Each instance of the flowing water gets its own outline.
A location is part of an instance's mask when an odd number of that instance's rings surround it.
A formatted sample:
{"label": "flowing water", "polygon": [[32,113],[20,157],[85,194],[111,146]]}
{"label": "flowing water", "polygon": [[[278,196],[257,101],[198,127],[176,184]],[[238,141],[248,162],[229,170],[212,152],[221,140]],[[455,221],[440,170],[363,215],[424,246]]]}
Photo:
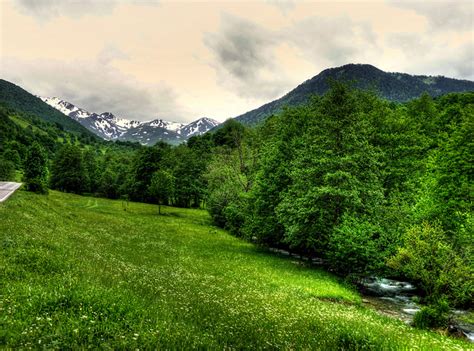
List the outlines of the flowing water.
{"label": "flowing water", "polygon": [[[415,313],[419,311],[421,307],[418,303],[419,299],[417,288],[411,283],[384,278],[371,277],[360,280],[360,288],[363,295],[363,302],[381,313],[401,320],[408,324],[412,324]],[[474,342],[474,325],[463,320],[463,316],[467,315],[470,312],[462,310],[452,310],[453,321],[449,328],[450,333],[466,337],[469,341]]]}
{"label": "flowing water", "polygon": [[[391,317],[399,319],[408,324],[412,324],[414,315],[421,309],[419,291],[417,287],[408,282],[391,279],[375,277],[370,277],[360,280],[358,285],[363,296],[363,304],[376,310],[380,313]],[[467,322],[465,316],[473,314],[473,311],[457,310],[452,310],[452,322],[449,328],[449,333],[456,336],[463,337],[474,343],[474,324]],[[313,266],[319,266],[324,265],[324,261],[317,258],[312,258],[301,255],[293,254],[283,249],[270,248],[269,251],[285,256],[289,256],[295,259],[301,264]]]}

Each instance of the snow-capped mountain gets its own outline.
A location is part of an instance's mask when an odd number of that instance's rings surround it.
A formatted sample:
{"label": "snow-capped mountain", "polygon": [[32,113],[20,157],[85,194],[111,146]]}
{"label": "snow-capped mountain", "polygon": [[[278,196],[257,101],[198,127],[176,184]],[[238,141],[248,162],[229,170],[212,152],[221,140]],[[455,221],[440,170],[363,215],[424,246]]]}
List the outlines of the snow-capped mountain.
{"label": "snow-capped mountain", "polygon": [[68,102],[60,99],[56,97],[40,97],[44,102],[60,111],[62,113],[75,119],[84,118],[90,117],[91,113],[79,108]]}
{"label": "snow-capped mountain", "polygon": [[56,109],[75,120],[99,136],[107,140],[113,140],[136,141],[146,145],[152,145],[161,140],[173,144],[178,144],[186,140],[191,136],[203,134],[220,123],[210,118],[202,118],[188,124],[166,121],[161,119],[157,119],[149,121],[139,121],[120,118],[109,112],[105,112],[100,114],[89,112],[57,97],[39,97],[45,102]]}
{"label": "snow-capped mountain", "polygon": [[203,117],[182,127],[180,130],[180,134],[188,138],[192,136],[199,135],[203,134],[220,124],[219,122],[210,118],[204,117]]}

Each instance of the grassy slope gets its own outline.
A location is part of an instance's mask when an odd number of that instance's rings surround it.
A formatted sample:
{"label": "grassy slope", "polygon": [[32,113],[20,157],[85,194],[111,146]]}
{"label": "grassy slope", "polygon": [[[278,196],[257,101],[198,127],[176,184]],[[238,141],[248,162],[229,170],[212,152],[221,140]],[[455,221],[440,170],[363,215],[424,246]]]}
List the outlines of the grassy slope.
{"label": "grassy slope", "polygon": [[88,345],[104,348],[180,348],[201,347],[221,349],[225,346],[238,348],[375,349],[461,349],[470,345],[434,333],[419,331],[360,307],[360,297],[324,271],[306,268],[288,259],[275,257],[210,226],[208,216],[205,211],[165,208],[165,216],[156,216],[156,206],[131,203],[128,211],[123,211],[121,202],[77,196],[53,192],[47,197],[19,191],[0,207],[0,345],[13,346],[77,347]]}

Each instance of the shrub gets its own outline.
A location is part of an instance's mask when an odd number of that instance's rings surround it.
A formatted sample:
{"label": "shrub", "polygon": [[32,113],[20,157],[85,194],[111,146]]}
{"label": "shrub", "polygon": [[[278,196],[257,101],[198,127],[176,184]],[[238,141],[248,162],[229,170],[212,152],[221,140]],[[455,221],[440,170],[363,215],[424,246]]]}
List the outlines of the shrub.
{"label": "shrub", "polygon": [[447,327],[450,319],[450,315],[449,314],[450,310],[448,302],[445,300],[440,300],[428,306],[423,307],[420,311],[415,314],[413,322],[414,326],[421,329]]}
{"label": "shrub", "polygon": [[332,269],[340,273],[347,274],[351,273],[356,274],[361,274],[372,273],[380,269],[384,264],[384,253],[379,246],[379,240],[381,236],[382,228],[363,219],[356,219],[346,215],[341,224],[337,226],[330,237],[329,244],[329,251],[327,259]]}
{"label": "shrub", "polygon": [[468,257],[460,254],[454,248],[446,234],[439,224],[432,225],[426,222],[419,225],[415,225],[404,234],[402,247],[398,249],[397,254],[388,260],[389,266],[401,272],[411,279],[418,282],[421,288],[426,292],[428,301],[436,301],[441,298],[447,298],[449,302],[458,305],[468,304],[474,292],[473,266]]}

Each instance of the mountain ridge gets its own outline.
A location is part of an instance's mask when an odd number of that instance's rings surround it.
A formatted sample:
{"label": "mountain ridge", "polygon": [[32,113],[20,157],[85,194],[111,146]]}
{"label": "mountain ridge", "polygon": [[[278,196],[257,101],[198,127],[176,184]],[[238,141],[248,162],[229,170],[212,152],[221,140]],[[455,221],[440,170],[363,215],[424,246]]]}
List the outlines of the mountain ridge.
{"label": "mountain ridge", "polygon": [[374,90],[381,97],[394,102],[404,102],[420,96],[424,91],[433,96],[437,96],[452,92],[474,91],[474,82],[471,81],[438,76],[413,75],[397,72],[386,72],[370,64],[351,64],[325,69],[315,76],[305,81],[281,97],[233,118],[244,125],[256,125],[272,114],[278,113],[285,106],[294,106],[307,102],[311,95],[322,95],[328,90],[330,79],[352,82],[356,88]]}
{"label": "mountain ridge", "polygon": [[207,117],[203,117],[187,124],[183,123],[167,121],[162,119],[155,119],[147,121],[130,120],[118,117],[110,112],[92,113],[58,97],[39,97],[47,104],[73,119],[95,134],[107,140],[135,141],[145,145],[151,145],[161,140],[173,144],[178,144],[185,141],[193,135],[200,135],[217,126],[219,122]]}

